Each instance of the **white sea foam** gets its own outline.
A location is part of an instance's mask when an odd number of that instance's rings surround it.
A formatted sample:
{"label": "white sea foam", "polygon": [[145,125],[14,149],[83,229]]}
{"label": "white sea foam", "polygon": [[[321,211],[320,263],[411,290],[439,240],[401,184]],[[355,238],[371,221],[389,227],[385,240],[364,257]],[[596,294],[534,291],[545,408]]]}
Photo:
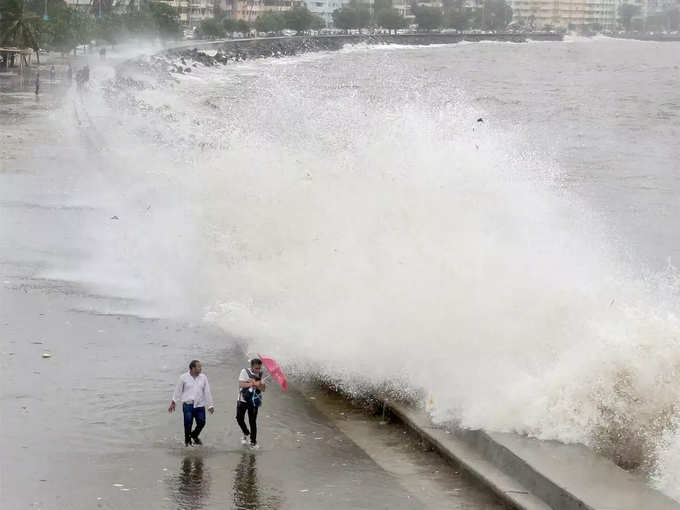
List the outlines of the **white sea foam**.
{"label": "white sea foam", "polygon": [[[675,313],[678,287],[674,268],[661,275],[644,275],[623,263],[601,220],[578,199],[560,187],[560,172],[546,161],[519,151],[521,135],[476,120],[486,114],[469,105],[454,83],[430,83],[427,76],[415,76],[386,61],[376,76],[324,74],[325,59],[307,60],[307,69],[267,62],[232,67],[228,79],[223,68],[197,70],[197,79],[131,93],[133,109],[111,108],[101,99],[88,98],[88,110],[118,148],[100,167],[110,185],[110,202],[120,208],[121,222],[96,234],[91,263],[81,270],[104,285],[127,283],[128,292],[150,298],[168,315],[204,315],[246,341],[248,350],[274,356],[291,371],[321,374],[350,390],[365,385],[397,387],[412,395],[432,395],[434,420],[590,444],[629,464],[656,465],[658,484],[674,487],[677,461],[675,427],[677,416],[680,323]],[[340,67],[348,56],[329,59]]]}

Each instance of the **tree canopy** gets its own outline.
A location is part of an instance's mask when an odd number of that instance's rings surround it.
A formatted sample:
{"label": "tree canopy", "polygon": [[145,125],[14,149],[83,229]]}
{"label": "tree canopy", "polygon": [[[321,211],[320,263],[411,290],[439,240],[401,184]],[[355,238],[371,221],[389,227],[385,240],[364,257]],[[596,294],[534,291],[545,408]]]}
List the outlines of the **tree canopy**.
{"label": "tree canopy", "polygon": [[375,0],[374,3],[374,12],[378,13],[377,12],[385,8],[392,8],[393,4],[392,5],[392,0]]}
{"label": "tree canopy", "polygon": [[354,3],[335,10],[332,15],[334,24],[336,28],[347,30],[352,29],[360,29],[369,26],[371,22],[371,14],[369,9],[364,5]]}
{"label": "tree canopy", "polygon": [[376,21],[379,26],[389,30],[396,30],[406,26],[406,20],[396,9],[388,8],[384,8],[376,13]]}
{"label": "tree canopy", "polygon": [[45,44],[49,47],[62,53],[67,53],[75,49],[77,46],[89,43],[94,32],[95,26],[93,18],[75,8],[64,6],[54,12],[53,16],[46,25],[47,26],[46,33],[49,34],[45,39]]}
{"label": "tree canopy", "polygon": [[217,39],[225,37],[226,30],[225,26],[216,18],[210,18],[208,19],[202,20],[198,28],[198,33],[201,38],[210,39]]}
{"label": "tree canopy", "polygon": [[180,37],[182,33],[182,28],[180,22],[178,11],[173,7],[161,2],[153,1],[148,4],[150,14],[156,25],[158,34],[161,39],[176,39]]}
{"label": "tree canopy", "polygon": [[39,14],[26,8],[23,0],[4,0],[0,7],[0,44],[8,44],[22,48],[30,48],[37,52],[40,47],[41,34],[42,30],[42,20]]}
{"label": "tree canopy", "polygon": [[242,19],[235,22],[235,31],[245,34],[251,33],[250,32],[251,28],[249,23],[245,20]]}
{"label": "tree canopy", "polygon": [[444,20],[445,25],[450,28],[458,30],[465,30],[469,28],[473,17],[471,13],[464,9],[450,9],[446,14]]}
{"label": "tree canopy", "polygon": [[443,25],[444,17],[441,9],[435,7],[421,6],[412,6],[412,11],[415,16],[415,19],[419,29],[430,30],[439,28]]}
{"label": "tree canopy", "polygon": [[632,20],[635,15],[639,13],[639,6],[631,4],[625,3],[620,5],[618,10],[620,23],[626,31],[630,31],[632,24]]}
{"label": "tree canopy", "polygon": [[97,39],[105,42],[111,45],[114,45],[122,39],[124,28],[122,16],[111,13],[108,13],[96,19],[95,27],[95,31]]}
{"label": "tree canopy", "polygon": [[310,29],[314,23],[314,15],[308,10],[306,6],[301,7],[296,7],[284,12],[285,21],[286,27],[300,33]]}
{"label": "tree canopy", "polygon": [[286,18],[282,13],[272,12],[267,12],[257,17],[255,21],[255,26],[258,32],[279,32],[285,28],[286,28]]}

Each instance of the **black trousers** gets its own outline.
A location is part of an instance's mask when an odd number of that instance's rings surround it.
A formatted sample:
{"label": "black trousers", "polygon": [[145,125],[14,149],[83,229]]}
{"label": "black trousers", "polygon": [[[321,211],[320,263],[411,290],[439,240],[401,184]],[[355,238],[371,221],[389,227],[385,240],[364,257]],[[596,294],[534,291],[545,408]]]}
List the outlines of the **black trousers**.
{"label": "black trousers", "polygon": [[[239,401],[237,403],[236,420],[244,435],[249,436],[251,444],[256,444],[257,440],[257,428],[256,419],[257,421],[258,408],[251,403],[247,403]],[[247,411],[249,421],[250,431],[246,425],[245,417]]]}

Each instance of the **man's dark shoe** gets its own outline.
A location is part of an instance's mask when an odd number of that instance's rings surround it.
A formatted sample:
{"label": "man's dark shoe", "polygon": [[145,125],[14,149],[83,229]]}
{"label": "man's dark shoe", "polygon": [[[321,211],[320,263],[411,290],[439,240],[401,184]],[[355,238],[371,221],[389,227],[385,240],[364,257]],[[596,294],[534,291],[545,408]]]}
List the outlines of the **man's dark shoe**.
{"label": "man's dark shoe", "polygon": [[193,437],[193,442],[197,445],[201,445],[203,444],[201,440],[197,437]]}
{"label": "man's dark shoe", "polygon": [[186,441],[185,439],[185,446],[187,447],[192,446],[192,441],[191,439],[187,439]]}

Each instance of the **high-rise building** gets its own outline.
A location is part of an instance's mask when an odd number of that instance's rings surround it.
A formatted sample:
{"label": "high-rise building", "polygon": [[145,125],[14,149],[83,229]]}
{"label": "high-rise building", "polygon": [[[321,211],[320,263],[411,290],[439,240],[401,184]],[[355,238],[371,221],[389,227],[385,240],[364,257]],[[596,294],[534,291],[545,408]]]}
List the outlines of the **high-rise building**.
{"label": "high-rise building", "polygon": [[256,20],[258,16],[266,12],[280,12],[289,10],[294,7],[299,7],[303,5],[302,0],[227,0],[225,10],[225,14],[235,20],[245,20],[251,22]]}
{"label": "high-rise building", "polygon": [[[539,30],[550,28],[563,28],[569,30],[594,27],[604,30],[611,30],[617,27],[617,11],[620,0],[511,0],[510,3],[513,10],[513,22],[520,21],[533,28]],[[643,0],[631,0],[643,2]]]}
{"label": "high-rise building", "polygon": [[411,0],[392,0],[392,8],[396,10],[401,16],[410,20],[414,18],[411,9]]}
{"label": "high-rise building", "polygon": [[305,4],[310,11],[316,15],[320,16],[326,23],[328,25],[332,24],[333,20],[332,15],[334,11],[341,8],[349,3],[349,0],[305,0]]}
{"label": "high-rise building", "polygon": [[[178,11],[181,23],[188,27],[196,27],[202,20],[213,17],[214,13],[214,0],[151,0],[161,2],[173,7]],[[65,0],[66,4],[73,7],[96,14],[98,9],[101,5],[100,0]],[[141,0],[112,0],[112,10],[120,13],[124,12],[130,7],[135,9],[140,7]]]}
{"label": "high-rise building", "polygon": [[91,9],[92,5],[92,0],[65,0],[66,4],[71,7],[76,8],[82,11],[87,11]]}
{"label": "high-rise building", "polygon": [[645,3],[645,16],[651,16],[657,14],[662,14],[666,13],[671,10],[680,8],[680,0],[647,0]]}
{"label": "high-rise building", "polygon": [[202,20],[214,17],[214,0],[158,0],[175,8],[179,12],[180,22],[187,27],[192,28],[196,27]]}

